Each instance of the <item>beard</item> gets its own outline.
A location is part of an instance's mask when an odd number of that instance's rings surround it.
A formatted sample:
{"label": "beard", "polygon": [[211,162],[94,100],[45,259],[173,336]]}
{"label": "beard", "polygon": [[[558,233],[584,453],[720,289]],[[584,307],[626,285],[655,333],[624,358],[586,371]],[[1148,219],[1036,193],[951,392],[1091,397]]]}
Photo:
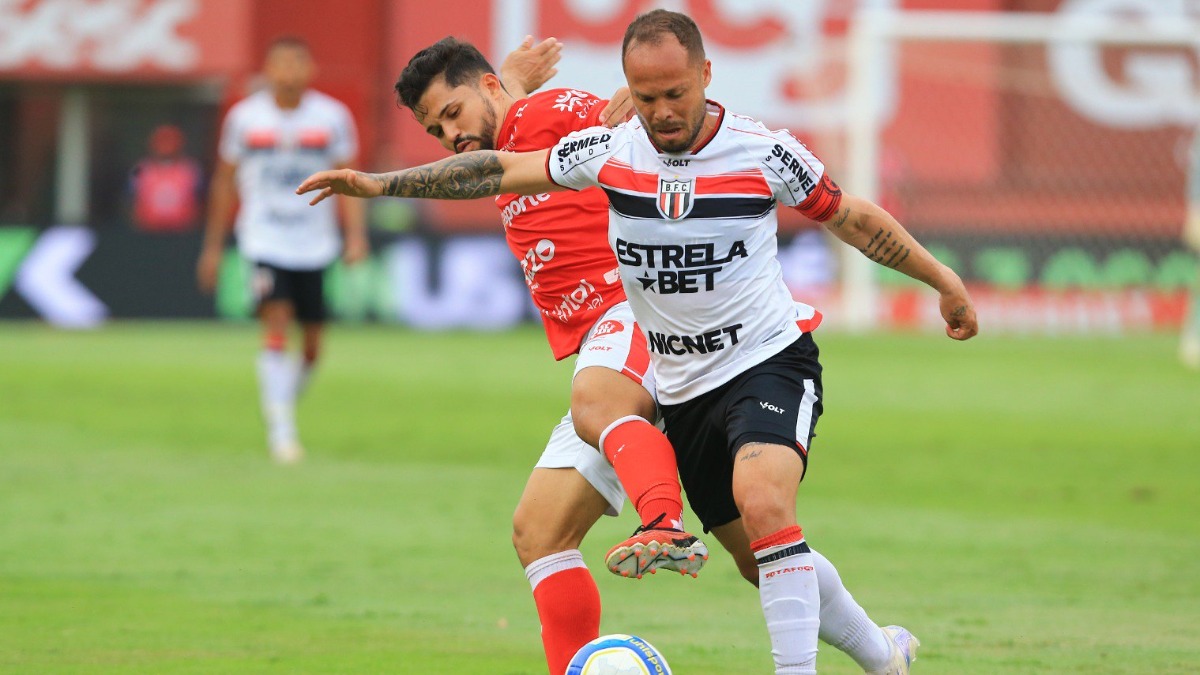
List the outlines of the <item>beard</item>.
{"label": "beard", "polygon": [[494,150],[497,125],[497,116],[494,110],[489,107],[483,113],[481,135],[468,135],[460,136],[457,141],[458,143],[467,142],[474,142],[478,144],[478,150]]}
{"label": "beard", "polygon": [[669,153],[678,153],[685,152],[694,145],[704,126],[704,121],[707,109],[702,107],[695,119],[685,121],[682,127],[685,134],[673,140],[665,140],[658,136],[658,129],[646,124],[643,118],[643,126],[650,130],[652,139],[660,150]]}

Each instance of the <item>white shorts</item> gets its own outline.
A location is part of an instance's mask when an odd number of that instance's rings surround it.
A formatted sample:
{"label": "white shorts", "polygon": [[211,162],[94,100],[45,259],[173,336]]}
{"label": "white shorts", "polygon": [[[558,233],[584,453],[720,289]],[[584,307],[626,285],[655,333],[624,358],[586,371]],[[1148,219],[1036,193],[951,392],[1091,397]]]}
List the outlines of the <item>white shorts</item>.
{"label": "white shorts", "polygon": [[[575,364],[574,374],[587,367],[600,366],[619,372],[639,383],[656,399],[655,382],[644,335],[636,326],[628,303],[622,302],[612,307],[599,319],[586,336]],[[569,410],[553,430],[544,452],[535,466],[539,468],[575,468],[609,503],[608,515],[617,516],[626,501],[626,495],[611,465],[601,452],[578,437],[574,429],[572,416]]]}

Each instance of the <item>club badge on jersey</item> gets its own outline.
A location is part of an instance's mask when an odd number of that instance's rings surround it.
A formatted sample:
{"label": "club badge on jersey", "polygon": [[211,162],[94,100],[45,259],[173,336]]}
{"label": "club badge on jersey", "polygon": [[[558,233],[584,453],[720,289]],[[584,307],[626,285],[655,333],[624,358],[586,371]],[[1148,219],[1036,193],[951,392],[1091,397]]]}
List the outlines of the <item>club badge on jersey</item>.
{"label": "club badge on jersey", "polygon": [[679,220],[684,218],[690,213],[693,203],[694,179],[668,179],[659,177],[657,205],[658,210],[663,217],[672,220]]}

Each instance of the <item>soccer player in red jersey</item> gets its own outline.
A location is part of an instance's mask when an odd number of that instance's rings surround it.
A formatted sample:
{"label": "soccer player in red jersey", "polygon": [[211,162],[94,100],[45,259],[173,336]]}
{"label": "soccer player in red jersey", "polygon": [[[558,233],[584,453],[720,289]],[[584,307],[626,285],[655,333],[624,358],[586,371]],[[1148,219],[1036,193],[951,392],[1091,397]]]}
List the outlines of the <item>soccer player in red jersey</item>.
{"label": "soccer player in red jersey", "polygon": [[[681,495],[673,447],[656,425],[655,381],[642,331],[636,330],[607,237],[608,202],[603,192],[596,189],[573,193],[496,196],[507,243],[519,262],[556,360],[576,354],[570,410],[555,429],[528,481],[513,518],[513,544],[531,585],[542,626],[542,640],[551,673],[562,673],[576,650],[599,635],[600,603],[598,591],[578,549],[584,536],[603,514],[617,515],[627,493],[642,522],[632,538],[612,548],[605,562],[614,573],[635,577],[665,568],[694,576],[708,556],[705,545],[683,530]],[[445,149],[457,153],[483,149],[523,151],[549,148],[567,133],[599,124],[607,102],[586,92],[556,88],[517,100],[505,87],[518,88],[520,78],[505,76],[503,84],[483,55],[472,45],[448,37],[414,55],[394,87],[401,102]],[[525,54],[557,60],[558,43],[549,39],[535,47],[524,45]]]}

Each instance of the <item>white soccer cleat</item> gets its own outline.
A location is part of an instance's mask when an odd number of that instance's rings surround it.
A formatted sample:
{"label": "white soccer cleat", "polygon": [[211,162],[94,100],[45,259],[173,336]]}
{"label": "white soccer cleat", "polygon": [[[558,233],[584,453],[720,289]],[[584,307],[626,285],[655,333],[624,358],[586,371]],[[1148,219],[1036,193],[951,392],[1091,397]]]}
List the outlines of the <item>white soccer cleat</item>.
{"label": "white soccer cleat", "polygon": [[276,463],[284,465],[294,464],[300,461],[304,455],[304,451],[301,445],[295,440],[288,440],[271,444],[270,453],[271,457]]}
{"label": "white soccer cleat", "polygon": [[902,627],[893,625],[881,628],[891,645],[891,657],[887,665],[882,669],[871,671],[866,675],[909,675],[912,663],[917,659],[916,652],[920,645],[920,641],[909,631]]}

